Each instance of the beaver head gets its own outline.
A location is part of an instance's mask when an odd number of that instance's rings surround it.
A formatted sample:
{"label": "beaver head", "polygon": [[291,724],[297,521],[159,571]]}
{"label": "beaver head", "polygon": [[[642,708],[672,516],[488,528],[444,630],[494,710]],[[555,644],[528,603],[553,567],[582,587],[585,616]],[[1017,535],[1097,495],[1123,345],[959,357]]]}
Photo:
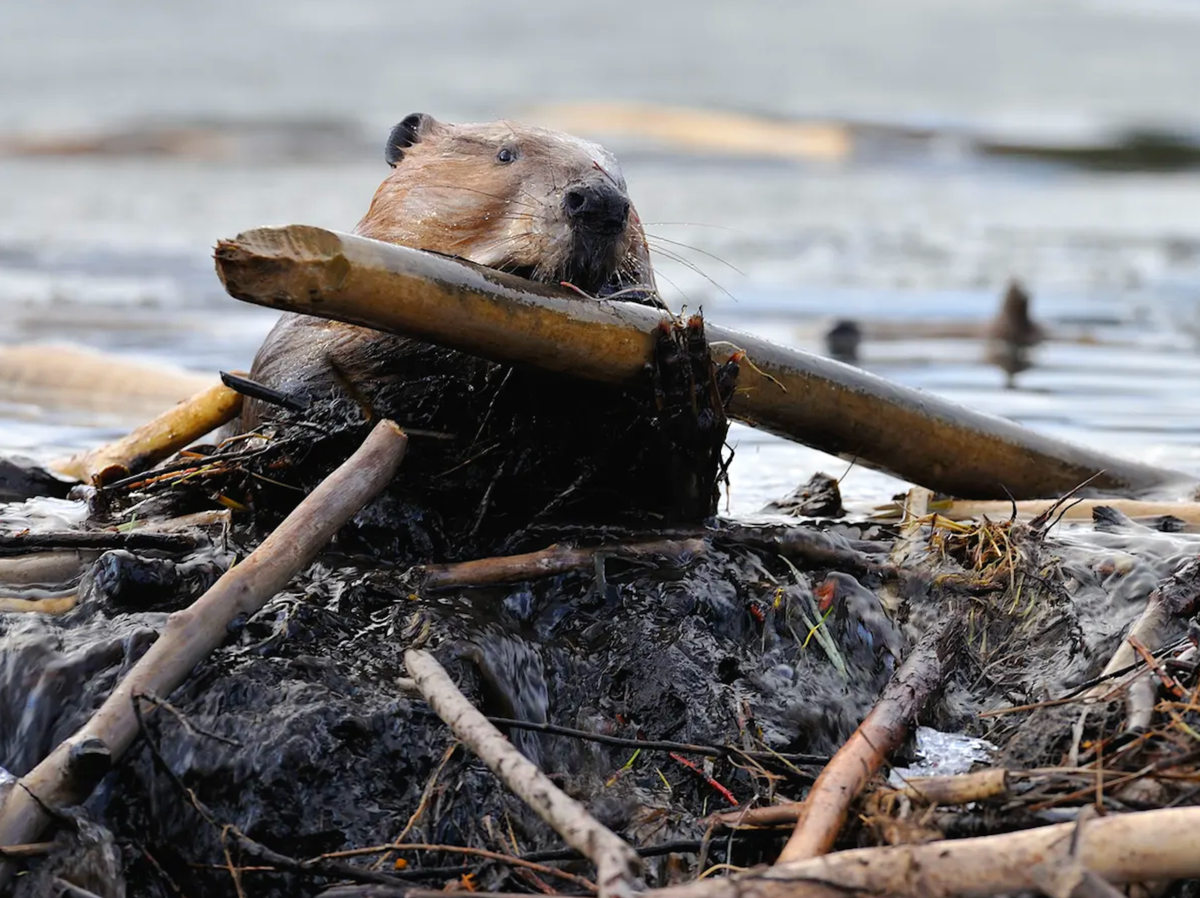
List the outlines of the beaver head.
{"label": "beaver head", "polygon": [[379,187],[368,210],[355,231],[367,237],[455,256],[542,282],[565,282],[598,297],[635,286],[653,294],[653,280],[644,233],[628,195],[617,160],[604,147],[566,134],[503,122],[480,124],[446,124],[418,112],[394,126],[384,156],[394,170]]}

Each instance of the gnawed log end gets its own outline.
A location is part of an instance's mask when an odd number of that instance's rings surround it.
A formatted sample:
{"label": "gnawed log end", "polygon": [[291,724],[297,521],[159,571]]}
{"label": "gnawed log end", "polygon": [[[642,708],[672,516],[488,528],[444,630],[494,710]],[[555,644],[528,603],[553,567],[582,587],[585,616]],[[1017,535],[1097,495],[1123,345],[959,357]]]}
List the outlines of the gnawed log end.
{"label": "gnawed log end", "polygon": [[295,225],[284,228],[257,228],[242,233],[231,239],[219,240],[213,254],[216,271],[226,290],[233,298],[257,304],[275,306],[317,303],[326,294],[341,289],[351,272],[351,267],[344,255],[342,242],[336,233],[317,227]]}

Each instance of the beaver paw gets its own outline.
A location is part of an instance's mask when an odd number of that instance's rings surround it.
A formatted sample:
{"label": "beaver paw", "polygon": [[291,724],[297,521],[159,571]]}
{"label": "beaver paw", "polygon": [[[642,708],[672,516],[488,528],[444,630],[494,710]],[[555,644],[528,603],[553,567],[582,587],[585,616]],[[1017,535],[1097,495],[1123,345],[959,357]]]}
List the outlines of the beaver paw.
{"label": "beaver paw", "polygon": [[717,367],[712,359],[705,335],[702,315],[693,315],[684,326],[670,321],[662,321],[655,333],[655,354],[650,370],[654,394],[656,427],[668,465],[673,510],[678,520],[694,520],[710,516],[716,512],[720,481],[725,480],[728,461],[723,457],[728,425],[726,408],[736,385],[738,370],[735,360]]}

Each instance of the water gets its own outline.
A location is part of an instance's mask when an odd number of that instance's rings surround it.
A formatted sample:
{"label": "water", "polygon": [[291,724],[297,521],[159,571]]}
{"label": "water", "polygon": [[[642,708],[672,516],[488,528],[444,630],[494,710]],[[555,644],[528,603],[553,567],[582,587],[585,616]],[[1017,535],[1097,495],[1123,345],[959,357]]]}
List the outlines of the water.
{"label": "water", "polygon": [[[1200,7],[1191,2],[874,0],[861,3],[533,3],[217,0],[194,10],[140,0],[0,4],[0,343],[66,342],[198,373],[246,366],[275,316],[226,297],[211,268],[212,244],[256,224],[298,222],[349,230],[385,172],[382,145],[390,125],[418,109],[448,120],[536,119],[550,102],[618,100],[797,117],[933,126],[1017,141],[1088,142],[1136,125],[1198,133],[1200,121],[1189,86],[1200,82]],[[702,307],[711,319],[814,351],[831,321],[849,316],[908,337],[865,342],[861,364],[874,372],[1053,434],[1200,475],[1196,385],[1200,370],[1200,172],[1118,174],[974,156],[955,138],[913,146],[875,145],[840,162],[779,162],[690,152],[597,132],[621,157],[633,199],[657,246],[660,283],[672,306]],[[395,691],[399,652],[430,607],[458,642],[456,671],[498,693],[497,711],[604,731],[623,707],[651,735],[726,740],[748,701],[769,742],[830,751],[857,722],[890,669],[860,644],[889,645],[880,611],[830,623],[855,667],[852,695],[822,655],[796,649],[806,624],[775,608],[782,589],[799,608],[814,600],[810,575],[750,566],[742,556],[637,590],[617,572],[602,592],[583,574],[530,589],[555,591],[555,601],[503,589],[436,602],[396,603],[397,592],[311,572],[246,622],[173,700],[191,718],[243,745],[229,745],[161,714],[151,730],[169,764],[196,785],[221,818],[297,855],[378,842],[401,831],[446,747],[446,732]],[[66,618],[5,614],[0,697],[0,761],[19,775],[88,715],[163,624],[163,610],[117,608],[110,599],[86,601]],[[1075,629],[1021,632],[1019,686],[1036,698],[1095,673],[1156,583],[1196,551],[1194,534],[1063,535],[1052,547],[1079,587],[1045,606]],[[221,857],[220,849],[140,747],[95,802],[113,829],[157,845],[183,846],[173,873],[228,891],[228,881],[184,863]],[[11,400],[0,382],[0,450],[50,458],[121,433],[140,418]],[[1010,390],[976,338],[933,339],[913,325],[984,323],[1014,275],[1032,290],[1034,316],[1054,334]],[[729,510],[747,515],[822,470],[841,476],[848,463],[738,426]],[[510,812],[493,781],[459,752],[414,836],[437,842],[467,839],[482,806]],[[648,807],[670,775],[679,808],[710,807],[707,786],[653,758],[617,786],[629,807]],[[528,736],[521,743],[553,769],[609,776],[629,754]],[[1,525],[53,528],[76,525],[81,507],[44,501],[9,510]],[[862,509],[903,486],[858,466],[842,481],[843,496]],[[87,153],[16,155],[16,146],[91,142]],[[136,857],[130,882],[159,881]],[[974,719],[981,697],[955,697]],[[747,604],[768,615],[760,628]],[[729,780],[745,799],[751,784]]]}
{"label": "water", "polygon": [[[225,297],[210,267],[215,239],[267,221],[352,228],[384,173],[381,144],[390,124],[417,108],[449,120],[503,117],[537,120],[546,103],[601,99],[964,129],[1009,139],[1071,143],[1137,125],[1196,132],[1200,122],[1184,86],[1200,78],[1198,7],[1188,3],[1024,2],[963,6],[931,0],[836,7],[808,3],[567,5],[542,2],[516,9],[462,1],[400,9],[388,3],[220,2],[192,12],[131,0],[98,6],[65,2],[6,6],[0,14],[0,145],[160,128],[193,129],[182,154],[0,155],[0,342],[68,342],[204,372],[246,366],[273,316]],[[1010,391],[976,340],[867,342],[862,364],[875,372],[1071,439],[1200,474],[1194,399],[1200,314],[1200,173],[1105,174],[1042,164],[980,159],[938,142],[912,151],[863,153],[839,163],[761,161],[673,151],[633,138],[600,134],[622,158],[632,195],[660,250],[657,266],[669,302],[806,349],[820,349],[820,332],[835,316],[899,322],[986,320],[1009,276],[1021,277],[1034,293],[1033,313],[1056,334]],[[745,513],[790,490],[819,468],[840,476],[847,463],[738,427],[730,509]],[[0,384],[0,449],[48,457],[110,437],[137,422],[5,401]],[[842,485],[847,498],[869,504],[901,486],[888,478],[855,468]]]}

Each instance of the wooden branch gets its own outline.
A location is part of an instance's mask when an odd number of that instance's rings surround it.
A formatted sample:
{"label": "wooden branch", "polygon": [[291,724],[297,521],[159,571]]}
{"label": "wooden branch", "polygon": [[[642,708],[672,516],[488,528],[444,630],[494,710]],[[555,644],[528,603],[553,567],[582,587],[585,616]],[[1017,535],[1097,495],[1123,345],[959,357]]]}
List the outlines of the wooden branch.
{"label": "wooden branch", "polygon": [[79,600],[77,594],[50,598],[30,599],[7,597],[0,597],[0,613],[32,613],[63,614],[73,609]]}
{"label": "wooden branch", "polygon": [[[1200,524],[1200,502],[1188,501],[1145,501],[1115,498],[1085,499],[1069,505],[1061,516],[1063,520],[1093,521],[1093,510],[1098,507],[1110,507],[1131,518],[1173,516],[1190,524]],[[992,520],[1007,520],[1015,510],[1019,519],[1033,519],[1049,510],[1058,500],[1035,500],[1013,503],[1009,501],[977,501],[958,500],[950,502],[933,502],[929,509],[951,520],[971,520],[986,516]]]}
{"label": "wooden branch", "polygon": [[[215,255],[218,272],[232,297],[261,305],[340,320],[410,336],[492,359],[615,384],[641,383],[663,313],[644,306],[608,300],[598,302],[455,260],[373,240],[307,226],[256,229],[219,243]],[[1100,472],[1093,489],[1128,494],[1196,484],[1190,476],[1075,446],[835,362],[706,323],[706,331],[716,360],[722,363],[744,350],[746,357],[729,413],[740,420],[949,494],[973,498],[1040,498],[1060,495]]]}
{"label": "wooden branch", "polygon": [[1074,854],[1083,868],[1113,884],[1200,877],[1200,852],[1196,851],[1195,831],[1200,825],[1200,808],[1191,807],[1112,815],[1090,821],[1080,829],[1069,823],[994,836],[844,851],[796,862],[784,863],[726,878],[715,878],[644,892],[642,898],[843,898],[855,894],[924,898],[950,895],[972,898],[1037,890],[1037,865],[1054,856],[1070,859],[1072,838],[1078,836]]}
{"label": "wooden branch", "polygon": [[641,559],[657,556],[676,558],[696,557],[707,552],[708,544],[703,538],[681,540],[661,540],[583,548],[552,546],[546,549],[518,555],[487,558],[451,564],[426,565],[423,569],[425,588],[436,589],[457,586],[479,586],[520,581],[585,569],[595,564],[597,556],[627,559]]}
{"label": "wooden branch", "polygon": [[802,804],[795,829],[779,858],[780,863],[818,856],[830,851],[846,818],[850,805],[884,764],[888,755],[903,743],[912,722],[941,686],[947,669],[957,650],[958,636],[955,619],[949,617],[926,633],[891,679],[878,702],[848,740],[819,775]]}
{"label": "wooden branch", "polygon": [[[240,614],[250,615],[257,611],[315,557],[335,533],[392,479],[404,455],[408,439],[393,422],[383,421],[373,429],[360,448],[319,486],[246,559],[229,570],[189,608],[171,614],[161,636],[118,685],[88,722],[13,786],[0,810],[0,845],[32,842],[50,820],[48,812],[83,801],[99,778],[79,777],[77,759],[103,753],[114,762],[127,750],[139,731],[132,703],[139,694],[167,696],[187,678],[193,668],[226,640],[228,623]],[[0,864],[0,890],[11,873],[10,865]],[[88,767],[101,775],[106,771],[93,762]]]}
{"label": "wooden branch", "polygon": [[[1133,646],[1135,642],[1149,647],[1151,651],[1158,651],[1173,620],[1194,614],[1200,601],[1200,558],[1194,558],[1182,565],[1170,575],[1160,581],[1158,586],[1150,595],[1145,609],[1131,627],[1100,675],[1103,680],[1139,661],[1139,655]],[[1086,700],[1099,700],[1112,691],[1111,684],[1101,681],[1081,697]]]}
{"label": "wooden branch", "polygon": [[928,805],[957,805],[1007,796],[1009,790],[1008,771],[1003,768],[989,768],[959,775],[918,777],[908,778],[900,792],[910,798]]}
{"label": "wooden branch", "polygon": [[206,543],[195,535],[184,532],[158,532],[135,528],[127,531],[109,530],[24,531],[11,534],[0,534],[0,557],[27,557],[30,552],[63,550],[102,551],[112,549],[143,550],[185,553],[200,547]]}
{"label": "wooden branch", "polygon": [[566,843],[592,861],[597,869],[597,882],[601,898],[616,896],[632,897],[641,865],[640,858],[630,846],[592,817],[581,804],[558,789],[545,774],[519,752],[463,695],[433,656],[423,650],[411,649],[405,652],[405,665],[430,706],[462,742],[472,749],[504,783],[562,837]]}
{"label": "wooden branch", "polygon": [[19,344],[0,347],[0,401],[87,413],[120,414],[123,419],[136,421],[155,414],[163,408],[185,400],[211,383],[211,378],[161,365],[138,364],[121,354],[101,352],[67,344]]}
{"label": "wooden branch", "polygon": [[242,398],[240,394],[218,383],[175,406],[117,441],[71,458],[53,463],[51,467],[57,472],[98,486],[144,470],[233,419],[240,413]]}
{"label": "wooden branch", "polygon": [[788,801],[770,805],[745,808],[713,814],[706,818],[707,821],[733,829],[771,828],[786,825],[794,825],[803,807],[803,801]]}
{"label": "wooden branch", "polygon": [[0,556],[0,587],[22,587],[34,585],[60,585],[77,580],[85,571],[96,555],[94,551],[52,551],[37,552],[15,557]]}

